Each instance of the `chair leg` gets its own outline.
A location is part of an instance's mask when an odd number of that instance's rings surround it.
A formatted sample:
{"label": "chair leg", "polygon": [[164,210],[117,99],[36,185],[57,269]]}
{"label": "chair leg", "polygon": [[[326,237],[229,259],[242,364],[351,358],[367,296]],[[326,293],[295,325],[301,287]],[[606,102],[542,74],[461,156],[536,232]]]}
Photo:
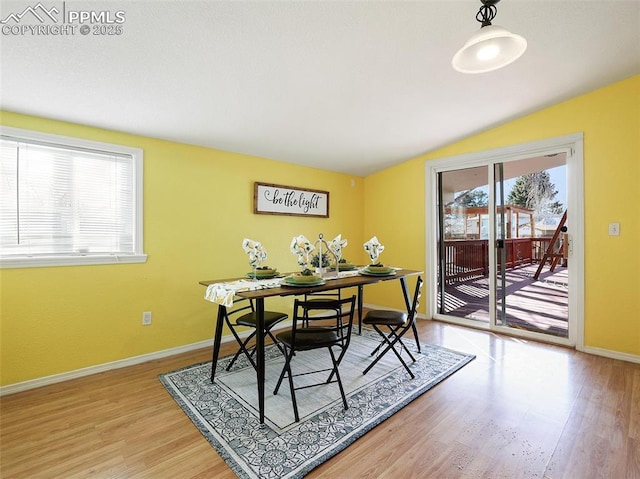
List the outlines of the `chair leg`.
{"label": "chair leg", "polygon": [[[380,342],[376,348],[370,353],[370,356],[374,356],[384,345],[390,343],[385,336]],[[396,332],[400,327],[393,328],[392,326],[387,326],[391,334],[387,337],[391,338],[391,335],[396,336]],[[415,359],[411,355],[410,351],[407,349],[405,343],[401,342],[403,349],[411,356],[413,361],[415,362]],[[420,353],[420,348],[419,343],[417,339],[417,331],[414,330],[414,334],[416,338],[417,348]],[[415,323],[413,326],[415,327]]]}
{"label": "chair leg", "polygon": [[[409,368],[409,367],[398,352],[393,346],[390,346],[386,349],[391,349],[409,374],[412,379],[416,378],[415,377],[413,373]],[[394,343],[395,345],[395,340]]]}
{"label": "chair leg", "polygon": [[380,349],[385,343],[386,342],[384,339],[380,341],[378,345],[370,354],[370,356],[374,356]]}
{"label": "chair leg", "polygon": [[238,358],[241,353],[242,353],[242,349],[238,349],[231,361],[226,368],[226,371],[230,371],[231,368]]}
{"label": "chair leg", "polygon": [[[409,356],[412,360],[412,362],[415,362],[415,359],[402,340],[396,342],[395,338],[399,338],[402,334],[399,337],[397,333],[399,327],[394,328],[391,326],[386,326],[389,330],[389,334],[383,333],[374,325],[374,327],[383,338],[378,345],[370,354],[370,356],[374,356],[385,344],[391,344],[391,339],[393,339],[393,343],[399,342],[402,348]],[[384,353],[381,353],[380,356],[384,355]]]}
{"label": "chair leg", "polygon": [[270,330],[267,330],[266,333],[271,339],[273,343],[274,344],[275,344],[282,353],[282,354],[286,356],[286,352],[277,340],[273,335]]}
{"label": "chair leg", "polygon": [[379,343],[374,350],[373,349],[369,356],[379,355],[377,356],[382,356],[385,354],[383,353],[378,354],[382,347],[391,344],[391,340],[396,336],[395,331],[398,329],[395,329],[391,326],[387,326],[389,333],[385,333],[380,330],[377,325],[372,325],[374,329],[382,338]]}
{"label": "chair leg", "polygon": [[418,334],[417,327],[415,323],[415,318],[414,321],[412,324],[412,328],[415,340],[418,353],[421,353],[421,348],[419,339]]}
{"label": "chair leg", "polygon": [[241,339],[231,326],[230,328],[232,333],[240,346],[240,349],[236,353],[227,367],[226,369],[228,372],[242,352],[246,355],[249,360],[254,368],[255,369],[257,367],[251,355],[247,349],[246,346],[256,334],[255,329],[243,342]]}
{"label": "chair leg", "polygon": [[294,412],[294,417],[296,422],[299,422],[299,416],[293,381],[293,377],[290,364],[291,359],[293,356],[293,350],[290,350],[289,354],[285,358],[285,364],[283,368],[274,391],[274,395],[277,395],[280,386],[286,372],[288,379]]}
{"label": "chair leg", "polygon": [[[397,351],[394,346],[398,342],[402,343],[401,338],[402,334],[398,336],[394,331],[395,338],[391,342],[385,333],[376,325],[373,325],[374,329],[384,338],[387,343],[387,347],[371,362],[363,372],[365,374],[390,350],[392,350],[409,374],[412,379],[416,378],[413,373]],[[416,361],[410,353],[409,354],[414,363]]]}
{"label": "chair leg", "polygon": [[294,411],[294,416],[295,422],[299,422],[299,415],[295,393],[295,389],[293,381],[293,377],[291,369],[290,363],[288,363],[288,377],[289,383],[292,402],[293,407]]}
{"label": "chair leg", "polygon": [[[343,358],[346,353],[346,348],[341,347],[341,352],[338,358],[337,359],[337,364],[340,365]],[[333,377],[334,372],[332,371],[327,381],[327,383],[329,383]]]}
{"label": "chair leg", "polygon": [[401,353],[403,349],[408,355],[411,358],[412,362],[415,362],[415,359],[409,350],[406,346],[404,342],[400,339],[403,333],[400,335],[397,334],[398,328],[394,329],[390,328],[390,333],[389,338],[398,338],[396,339],[398,340],[394,339],[393,343],[399,342],[401,346],[401,350],[400,353]]}
{"label": "chair leg", "polygon": [[294,351],[292,349],[289,353],[285,352],[284,357],[285,355],[285,363],[282,370],[273,393],[275,395],[277,395],[280,386],[285,374],[290,368],[289,363],[293,355]]}
{"label": "chair leg", "polygon": [[[255,346],[249,350],[246,346],[251,339],[255,336],[255,331],[244,341],[244,345],[246,350],[245,354],[248,354],[249,359],[256,368],[254,362],[252,359],[254,356],[256,351]],[[284,356],[286,353],[275,337],[273,335],[270,330],[266,330],[265,337],[268,336]],[[231,367],[239,355],[241,351],[240,349],[236,354],[236,355],[233,359],[228,367],[229,368]]]}
{"label": "chair leg", "polygon": [[336,359],[333,351],[331,347],[328,347],[330,353],[333,365],[333,370],[330,376],[330,379],[334,373],[335,374],[343,402],[344,408],[346,410],[348,409],[348,405],[343,387],[339,373],[338,367],[339,363]]}
{"label": "chair leg", "polygon": [[389,348],[388,344],[390,344],[390,342],[386,335],[379,329],[377,325],[372,325],[374,329],[383,338],[381,344],[369,355],[373,356],[380,348],[382,344],[387,343],[387,347],[383,353],[377,355],[375,359],[367,366],[363,372],[363,375],[367,373],[383,356],[384,354]]}
{"label": "chair leg", "polygon": [[[240,347],[228,365],[226,369],[228,372],[235,363],[241,353],[245,353],[255,370],[257,366],[253,357],[255,353],[255,347],[250,350],[247,347],[248,343],[255,337],[257,331],[255,330],[243,341],[235,331],[230,324],[229,327]],[[269,329],[264,332],[270,337],[273,342],[280,350],[285,356],[286,354],[282,347],[273,335]]]}

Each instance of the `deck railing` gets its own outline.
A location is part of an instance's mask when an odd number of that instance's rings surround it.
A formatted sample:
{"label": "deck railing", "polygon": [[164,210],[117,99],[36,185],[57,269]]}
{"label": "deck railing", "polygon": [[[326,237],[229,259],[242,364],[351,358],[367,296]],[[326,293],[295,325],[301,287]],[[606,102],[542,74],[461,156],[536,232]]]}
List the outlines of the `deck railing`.
{"label": "deck railing", "polygon": [[[489,272],[488,240],[450,240],[444,242],[445,270],[445,283],[449,284],[482,276],[486,277]],[[540,262],[552,238],[511,238],[505,240],[506,258],[506,269],[522,265]],[[500,257],[497,263],[500,264]]]}

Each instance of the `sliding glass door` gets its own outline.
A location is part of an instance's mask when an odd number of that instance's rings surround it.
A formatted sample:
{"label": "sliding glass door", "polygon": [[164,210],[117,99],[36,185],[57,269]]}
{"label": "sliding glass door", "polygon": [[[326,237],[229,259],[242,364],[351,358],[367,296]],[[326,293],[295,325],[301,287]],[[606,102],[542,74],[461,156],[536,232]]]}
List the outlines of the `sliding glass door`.
{"label": "sliding glass door", "polygon": [[507,225],[505,211],[504,178],[504,167],[503,163],[496,163],[494,166],[494,189],[495,207],[491,209],[495,219],[491,222],[494,224],[494,267],[490,269],[495,273],[495,324],[506,326],[506,291],[507,285],[506,280],[507,254]]}
{"label": "sliding glass door", "polygon": [[566,219],[567,206],[566,153],[556,153],[537,157],[494,164],[495,201],[496,205],[496,324],[509,328],[563,338],[569,338],[569,306],[568,229]]}
{"label": "sliding glass door", "polygon": [[546,335],[569,339],[569,278],[567,264],[566,189],[566,152],[516,160],[487,161],[482,164],[465,168],[444,168],[435,174],[436,204],[436,229],[435,318],[482,328]]}
{"label": "sliding glass door", "polygon": [[468,320],[488,323],[490,316],[489,251],[488,179],[488,166],[477,167],[438,172],[438,268],[437,283],[438,313]]}

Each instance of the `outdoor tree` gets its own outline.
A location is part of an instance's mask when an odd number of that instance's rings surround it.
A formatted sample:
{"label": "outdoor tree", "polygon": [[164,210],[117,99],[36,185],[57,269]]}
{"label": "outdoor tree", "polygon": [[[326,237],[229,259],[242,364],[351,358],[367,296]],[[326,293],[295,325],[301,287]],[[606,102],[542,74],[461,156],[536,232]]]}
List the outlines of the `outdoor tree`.
{"label": "outdoor tree", "polygon": [[484,207],[488,205],[488,196],[486,192],[481,190],[474,189],[466,192],[462,195],[456,198],[456,203],[461,206],[469,208],[476,207]]}
{"label": "outdoor tree", "polygon": [[564,206],[559,202],[555,198],[558,193],[555,186],[551,181],[548,171],[541,171],[520,176],[516,181],[507,198],[507,203],[511,205],[520,206],[534,211],[534,216],[541,218],[562,213]]}
{"label": "outdoor tree", "polygon": [[445,236],[449,238],[455,236],[459,237],[466,232],[465,222],[468,218],[462,212],[467,208],[486,207],[488,204],[488,194],[484,191],[480,189],[472,189],[461,193],[457,196],[452,204],[450,204],[450,212],[445,215]]}

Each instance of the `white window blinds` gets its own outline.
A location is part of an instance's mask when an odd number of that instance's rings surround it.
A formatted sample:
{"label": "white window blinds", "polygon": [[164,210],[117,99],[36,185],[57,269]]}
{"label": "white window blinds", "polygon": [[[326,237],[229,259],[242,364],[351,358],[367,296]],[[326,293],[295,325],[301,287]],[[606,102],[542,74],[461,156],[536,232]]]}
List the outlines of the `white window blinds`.
{"label": "white window blinds", "polygon": [[14,137],[3,134],[0,138],[0,243],[2,260],[25,258],[78,256],[83,257],[114,256],[114,263],[121,257],[141,253],[141,244],[137,240],[139,222],[137,209],[136,182],[136,161],[135,154],[81,146]]}

